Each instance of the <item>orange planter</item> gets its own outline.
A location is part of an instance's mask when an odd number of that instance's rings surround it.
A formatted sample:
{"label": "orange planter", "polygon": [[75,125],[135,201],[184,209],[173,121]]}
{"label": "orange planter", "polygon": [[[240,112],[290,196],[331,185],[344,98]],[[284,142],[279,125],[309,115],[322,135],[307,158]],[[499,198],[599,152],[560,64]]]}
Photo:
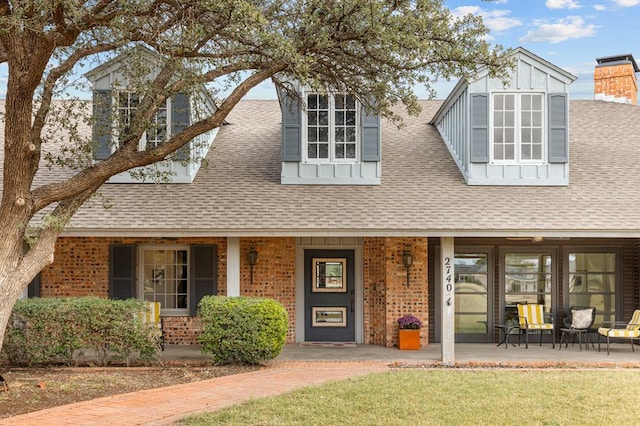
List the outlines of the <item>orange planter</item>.
{"label": "orange planter", "polygon": [[420,329],[400,329],[399,332],[398,348],[401,350],[420,350]]}

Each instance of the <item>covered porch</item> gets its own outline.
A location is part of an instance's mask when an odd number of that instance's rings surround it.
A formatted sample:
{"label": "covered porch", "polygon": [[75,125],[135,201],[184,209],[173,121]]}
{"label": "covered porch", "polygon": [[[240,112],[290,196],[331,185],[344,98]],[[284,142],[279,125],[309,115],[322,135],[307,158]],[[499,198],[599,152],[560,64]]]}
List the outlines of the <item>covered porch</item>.
{"label": "covered porch", "polygon": [[[455,343],[455,365],[470,366],[503,367],[549,367],[580,368],[621,367],[640,368],[640,345],[634,353],[628,343],[616,343],[611,345],[611,353],[607,356],[605,344],[598,352],[598,347],[580,350],[577,343],[573,346],[552,349],[551,344],[530,344],[527,350],[524,345],[507,348],[495,344]],[[317,361],[364,362],[384,362],[401,364],[434,366],[442,364],[442,346],[437,343],[428,345],[420,350],[404,350],[376,345],[359,344],[354,347],[309,347],[294,343],[285,345],[281,354],[276,358],[275,362],[313,362]],[[163,362],[169,364],[186,365],[208,363],[207,358],[201,354],[199,345],[167,345],[162,355]]]}

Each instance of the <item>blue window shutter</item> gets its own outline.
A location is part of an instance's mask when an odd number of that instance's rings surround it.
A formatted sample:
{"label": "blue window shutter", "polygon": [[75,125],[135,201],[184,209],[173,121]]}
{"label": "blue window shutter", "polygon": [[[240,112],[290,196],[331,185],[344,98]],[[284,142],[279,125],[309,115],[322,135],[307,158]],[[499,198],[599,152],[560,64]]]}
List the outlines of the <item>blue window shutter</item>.
{"label": "blue window shutter", "polygon": [[483,93],[471,94],[471,100],[470,104],[471,110],[471,129],[470,152],[470,161],[473,163],[489,163],[489,94]]}
{"label": "blue window shutter", "polygon": [[93,130],[93,140],[96,145],[94,149],[93,156],[95,160],[105,160],[111,155],[112,135],[112,96],[111,91],[105,90],[98,90],[93,92],[93,113],[94,117]]}
{"label": "blue window shutter", "polygon": [[128,245],[114,244],[109,247],[109,299],[127,299],[136,297],[136,278],[135,274],[136,268],[136,245]]}
{"label": "blue window shutter", "polygon": [[284,91],[279,98],[282,115],[282,161],[302,161],[301,121],[301,112],[299,106],[296,101],[287,96]]}
{"label": "blue window shutter", "polygon": [[[171,114],[171,134],[174,135],[179,133],[185,129],[190,125],[190,104],[188,96],[182,93],[178,93],[172,97]],[[179,161],[183,161],[190,158],[190,143],[188,143],[178,150],[176,154],[175,159]]]}
{"label": "blue window shutter", "polygon": [[197,308],[198,304],[203,297],[209,295],[214,295],[218,293],[217,284],[217,245],[192,245],[190,253],[190,267],[191,271],[189,294],[190,299],[189,304],[189,316],[195,316],[197,312]]}
{"label": "blue window shutter", "polygon": [[548,124],[549,122],[548,161],[551,163],[567,163],[569,155],[568,146],[568,107],[567,94],[563,93],[548,94]]}
{"label": "blue window shutter", "polygon": [[361,161],[381,161],[381,149],[380,126],[380,119],[379,115],[374,115],[362,108],[361,115],[362,138],[361,153]]}

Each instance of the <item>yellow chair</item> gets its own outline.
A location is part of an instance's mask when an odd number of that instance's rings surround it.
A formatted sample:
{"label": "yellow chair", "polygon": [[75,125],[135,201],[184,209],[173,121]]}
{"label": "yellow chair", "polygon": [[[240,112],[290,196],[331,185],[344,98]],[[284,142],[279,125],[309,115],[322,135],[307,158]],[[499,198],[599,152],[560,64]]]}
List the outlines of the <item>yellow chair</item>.
{"label": "yellow chair", "polygon": [[551,323],[545,322],[544,306],[541,304],[517,304],[519,329],[525,334],[526,348],[528,348],[528,335],[533,332],[540,332],[540,347],[542,343],[542,335],[544,331],[550,331],[552,334],[552,347],[555,348],[555,341],[553,317],[549,315],[551,318]]}
{"label": "yellow chair", "polygon": [[632,352],[634,352],[634,340],[640,340],[640,309],[634,311],[631,319],[628,323],[620,322],[604,322],[602,326],[598,330],[598,340],[599,352],[600,350],[600,336],[606,336],[607,340],[607,353],[609,356],[610,350],[610,338],[614,338],[629,339],[631,344]]}
{"label": "yellow chair", "polygon": [[147,310],[144,312],[139,313],[139,317],[143,323],[149,323],[154,325],[155,329],[158,333],[160,345],[161,350],[164,350],[164,335],[162,327],[162,322],[160,312],[161,307],[159,302],[146,301]]}

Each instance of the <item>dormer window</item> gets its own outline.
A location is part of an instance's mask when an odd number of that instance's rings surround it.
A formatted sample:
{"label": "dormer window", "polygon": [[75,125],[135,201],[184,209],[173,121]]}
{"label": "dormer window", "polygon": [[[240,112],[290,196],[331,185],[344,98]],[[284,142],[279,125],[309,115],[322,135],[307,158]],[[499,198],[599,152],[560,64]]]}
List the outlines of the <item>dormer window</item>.
{"label": "dormer window", "polygon": [[293,97],[283,90],[278,93],[282,112],[282,162],[281,183],[286,184],[341,185],[379,185],[381,180],[381,147],[380,116],[364,107],[355,97],[344,93],[326,94],[301,88]]}
{"label": "dormer window", "polygon": [[492,131],[492,159],[494,163],[543,163],[545,150],[544,125],[544,93],[494,93],[492,97],[493,106],[492,111],[493,126]]}
{"label": "dormer window", "polygon": [[358,161],[358,144],[359,134],[358,105],[352,96],[344,94],[338,94],[333,96],[314,93],[307,93],[307,105],[306,124],[307,128],[306,151],[306,161],[311,162],[328,162],[333,163]]}
{"label": "dormer window", "polygon": [[[169,122],[168,118],[169,100],[163,105],[161,105],[152,119],[149,127],[143,135],[140,141],[139,149],[143,150],[156,147],[168,139],[169,133]],[[129,134],[131,121],[139,103],[139,97],[137,93],[132,91],[117,91],[117,106],[119,121],[119,138],[125,137]]]}
{"label": "dormer window", "polygon": [[474,78],[462,80],[442,104],[431,121],[437,128],[467,183],[474,185],[566,186],[569,182],[569,85],[577,78],[571,74],[521,48],[513,51],[514,68],[507,82],[491,77],[486,69],[479,71]]}

